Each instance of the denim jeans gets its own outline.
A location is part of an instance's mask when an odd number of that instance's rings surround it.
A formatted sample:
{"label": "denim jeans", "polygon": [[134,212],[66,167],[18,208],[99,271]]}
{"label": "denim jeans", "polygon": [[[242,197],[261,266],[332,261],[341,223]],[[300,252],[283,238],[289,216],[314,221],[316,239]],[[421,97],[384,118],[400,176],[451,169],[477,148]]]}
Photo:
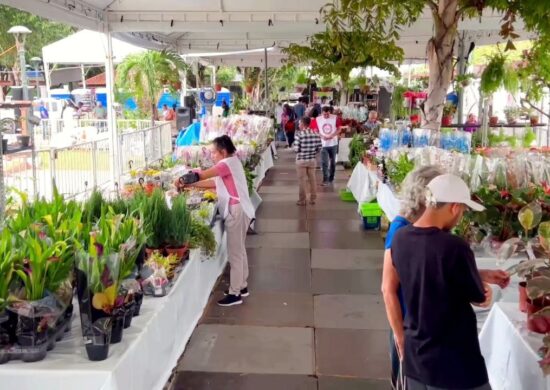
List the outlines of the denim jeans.
{"label": "denim jeans", "polygon": [[295,131],[287,131],[286,134],[287,139],[289,148],[290,146],[291,148],[293,144],[295,139]]}
{"label": "denim jeans", "polygon": [[338,146],[332,146],[330,147],[323,147],[321,154],[322,165],[323,177],[323,182],[334,182],[335,172],[336,157],[338,149]]}
{"label": "denim jeans", "polygon": [[[427,385],[425,385],[411,378],[407,377],[406,382],[407,390],[449,390],[451,389],[435,387]],[[467,389],[463,389],[466,390],[491,390],[491,387],[489,383],[486,384],[478,387]]]}

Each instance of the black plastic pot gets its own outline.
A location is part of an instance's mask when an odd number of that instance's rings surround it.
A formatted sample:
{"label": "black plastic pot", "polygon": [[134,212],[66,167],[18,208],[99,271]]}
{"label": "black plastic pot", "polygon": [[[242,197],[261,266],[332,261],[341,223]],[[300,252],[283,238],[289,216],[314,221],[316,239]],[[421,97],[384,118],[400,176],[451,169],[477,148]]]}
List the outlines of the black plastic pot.
{"label": "black plastic pot", "polygon": [[27,347],[33,347],[45,344],[48,340],[48,330],[47,326],[41,326],[41,323],[45,323],[46,321],[44,317],[39,317],[29,318],[31,317],[18,316],[18,320],[16,332],[17,342],[20,346]]}
{"label": "black plastic pot", "polygon": [[139,316],[142,303],[143,303],[143,293],[140,291],[139,293],[135,293],[134,297],[135,301],[134,312],[133,316]]}
{"label": "black plastic pot", "polygon": [[17,314],[11,311],[5,310],[0,313],[0,348],[3,346],[13,344],[16,342],[15,332],[17,324]]}
{"label": "black plastic pot", "polygon": [[8,149],[8,140],[2,138],[2,148],[3,154],[7,154],[6,153]]}
{"label": "black plastic pot", "polygon": [[131,325],[132,319],[134,315],[135,308],[135,304],[133,301],[132,303],[125,305],[124,325],[124,329],[128,329]]}
{"label": "black plastic pot", "polygon": [[82,333],[85,339],[85,344],[86,350],[89,360],[94,361],[104,360],[108,357],[109,347],[111,340],[112,325],[113,323],[111,314],[93,308],[92,303],[93,295],[88,288],[86,275],[81,270],[76,270],[77,290],[77,294],[79,302],[79,308],[81,321]]}
{"label": "black plastic pot", "polygon": [[113,344],[119,343],[122,339],[124,326],[124,315],[117,315],[113,316],[112,326],[112,330],[110,343]]}

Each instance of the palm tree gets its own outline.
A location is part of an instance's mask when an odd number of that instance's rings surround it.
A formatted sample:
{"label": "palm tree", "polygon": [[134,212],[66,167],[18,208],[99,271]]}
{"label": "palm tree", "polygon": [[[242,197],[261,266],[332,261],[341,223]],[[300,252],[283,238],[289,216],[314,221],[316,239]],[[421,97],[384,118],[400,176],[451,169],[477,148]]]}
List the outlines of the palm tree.
{"label": "palm tree", "polygon": [[159,118],[156,103],[161,95],[165,86],[174,89],[174,85],[180,81],[180,73],[187,71],[188,66],[178,54],[174,52],[164,50],[162,51],[148,51],[141,53],[129,55],[124,60],[117,68],[117,83],[121,87],[132,91],[136,98],[138,105],[143,112],[151,112],[152,121]]}

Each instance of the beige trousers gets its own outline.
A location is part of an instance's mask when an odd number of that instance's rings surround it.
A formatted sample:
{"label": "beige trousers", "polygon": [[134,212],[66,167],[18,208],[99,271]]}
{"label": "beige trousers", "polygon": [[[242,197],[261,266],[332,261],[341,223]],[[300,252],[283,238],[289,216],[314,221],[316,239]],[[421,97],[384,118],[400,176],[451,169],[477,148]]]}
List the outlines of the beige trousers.
{"label": "beige trousers", "polygon": [[315,202],[316,198],[316,179],[315,175],[316,161],[314,160],[296,160],[297,171],[297,175],[299,180],[299,201],[306,201],[307,191],[307,187],[309,183],[310,190],[310,200]]}
{"label": "beige trousers", "polygon": [[227,234],[227,241],[228,259],[230,266],[230,286],[229,293],[233,295],[240,295],[240,291],[247,287],[247,281],[249,273],[248,262],[245,243],[246,237],[250,222],[250,218],[245,213],[240,204],[229,205],[229,213],[225,221],[225,226]]}

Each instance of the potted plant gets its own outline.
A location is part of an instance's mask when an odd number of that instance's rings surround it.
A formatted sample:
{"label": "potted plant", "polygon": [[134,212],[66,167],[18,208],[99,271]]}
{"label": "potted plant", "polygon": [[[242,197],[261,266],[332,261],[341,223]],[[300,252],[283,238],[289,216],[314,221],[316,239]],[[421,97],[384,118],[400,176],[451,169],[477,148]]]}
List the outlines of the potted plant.
{"label": "potted plant", "polygon": [[[0,234],[0,253],[3,253],[0,257],[0,275],[3,275],[0,279],[0,350],[10,345],[15,343],[16,316],[7,310],[10,287],[15,271],[15,257],[13,249],[11,232],[5,229]],[[0,365],[10,359],[6,353],[3,361],[4,354],[0,353]]]}
{"label": "potted plant", "polygon": [[191,215],[186,205],[187,198],[183,195],[179,195],[172,199],[172,208],[170,214],[170,225],[167,236],[168,245],[166,249],[167,254],[175,254],[180,259],[184,258],[188,250],[188,246],[191,220]]}
{"label": "potted plant", "polygon": [[336,81],[333,75],[325,75],[320,78],[320,79],[318,84],[322,92],[328,92],[332,90]]}
{"label": "potted plant", "polygon": [[539,116],[536,111],[532,110],[528,110],[528,114],[531,126],[537,126],[539,123]]}
{"label": "potted plant", "polygon": [[509,92],[513,93],[517,91],[519,87],[519,80],[517,71],[510,66],[507,62],[507,56],[500,51],[489,57],[489,60],[481,76],[480,85],[480,90],[484,95],[489,96],[501,88],[505,89]]}
{"label": "potted plant", "polygon": [[132,208],[135,210],[140,210],[143,229],[146,236],[146,252],[148,256],[154,251],[164,251],[163,245],[166,243],[166,235],[168,227],[166,222],[169,221],[170,213],[163,190],[156,187],[150,196],[143,194],[136,195],[134,199],[138,206]]}
{"label": "potted plant", "polygon": [[498,126],[499,120],[498,116],[490,116],[489,121],[489,125],[492,126]]}
{"label": "potted plant", "polygon": [[450,102],[446,102],[443,108],[442,126],[451,126],[454,116],[456,112],[456,106]]}
{"label": "potted plant", "polygon": [[504,111],[506,118],[508,124],[515,124],[520,114],[520,109],[517,107],[509,106],[504,109]]}

